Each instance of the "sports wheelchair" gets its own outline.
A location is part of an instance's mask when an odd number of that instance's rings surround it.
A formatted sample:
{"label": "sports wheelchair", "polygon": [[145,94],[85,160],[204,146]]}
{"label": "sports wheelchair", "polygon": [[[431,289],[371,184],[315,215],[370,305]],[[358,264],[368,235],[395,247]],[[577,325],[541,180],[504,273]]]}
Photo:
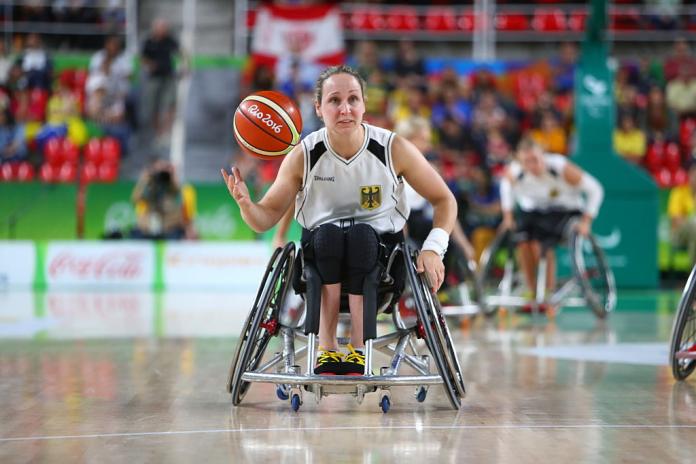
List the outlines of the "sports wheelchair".
{"label": "sports wheelchair", "polygon": [[[431,385],[443,385],[452,408],[459,409],[466,392],[462,372],[450,334],[439,304],[424,276],[416,272],[417,251],[403,241],[388,252],[384,246],[384,259],[364,280],[364,309],[365,371],[363,376],[314,375],[320,312],[321,280],[314,264],[303,258],[302,248],[298,251],[293,242],[275,250],[266,269],[253,306],[244,324],[231,364],[227,389],[235,406],[240,404],[252,382],[276,383],[276,394],[280,400],[290,400],[291,409],[297,412],[303,402],[303,391],[313,393],[317,402],[324,396],[332,394],[351,394],[361,403],[366,393],[379,392],[379,406],[385,414],[391,407],[390,387],[395,386],[416,386],[416,401],[423,402]],[[377,314],[390,312],[395,329],[393,333],[377,336],[376,324]],[[392,358],[388,365],[380,368],[378,376],[373,373],[376,350]],[[401,263],[404,269],[408,298],[402,295],[396,272]],[[281,349],[269,356],[264,356],[275,337],[280,339]],[[423,339],[429,354],[420,353],[416,339]],[[416,373],[399,374],[404,363],[410,366]],[[347,297],[341,296],[341,312],[347,311]],[[299,287],[301,299],[291,291],[291,287]],[[300,364],[303,357],[306,361],[304,372]],[[431,357],[436,367],[434,373],[431,367]],[[339,343],[345,344],[347,340],[339,338]]]}
{"label": "sports wheelchair", "polygon": [[693,372],[696,367],[696,312],[694,305],[696,302],[696,266],[693,267],[685,286],[679,304],[672,331],[670,347],[670,359],[673,376],[678,380],[684,380]]}
{"label": "sports wheelchair", "polygon": [[549,307],[584,307],[589,306],[598,318],[603,319],[616,307],[616,292],[614,276],[606,261],[603,251],[592,234],[585,237],[577,233],[571,220],[564,234],[571,276],[559,276],[556,289],[549,294],[546,288],[547,261],[546,256],[547,251],[556,246],[555,241],[542,242],[538,267],[535,297],[532,301],[524,296],[525,284],[515,256],[516,244],[511,230],[500,230],[491,244],[483,253],[479,267],[479,277],[484,294],[485,309],[489,315],[493,315],[501,307],[523,308],[533,312],[539,312]]}

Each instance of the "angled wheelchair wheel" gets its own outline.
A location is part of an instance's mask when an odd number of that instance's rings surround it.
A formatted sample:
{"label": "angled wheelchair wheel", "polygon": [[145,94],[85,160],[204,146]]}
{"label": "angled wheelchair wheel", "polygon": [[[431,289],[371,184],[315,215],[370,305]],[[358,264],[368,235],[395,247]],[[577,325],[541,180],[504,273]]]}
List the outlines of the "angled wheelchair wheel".
{"label": "angled wheelchair wheel", "polygon": [[692,270],[684,289],[680,300],[672,331],[670,347],[670,358],[673,376],[678,380],[684,380],[693,372],[696,367],[696,310],[693,305],[696,303],[696,265]]}
{"label": "angled wheelchair wheel", "polygon": [[479,287],[482,294],[481,300],[485,303],[481,308],[488,317],[494,315],[500,305],[487,303],[487,297],[491,296],[510,295],[519,284],[518,280],[518,266],[514,253],[515,249],[511,232],[507,230],[498,232],[492,242],[483,252],[478,268],[478,275]]}
{"label": "angled wheelchair wheel", "polygon": [[248,390],[250,383],[242,380],[242,376],[245,372],[255,370],[260,364],[266,349],[272,337],[276,335],[280,327],[279,318],[279,311],[290,285],[295,255],[295,244],[291,241],[283,248],[275,251],[266,270],[257,294],[254,305],[245,322],[231,365],[228,386],[228,390],[232,395],[232,404],[238,405]]}
{"label": "angled wheelchair wheel", "polygon": [[417,255],[409,245],[405,256],[408,282],[413,294],[419,321],[429,350],[443,379],[445,388],[449,401],[454,409],[459,409],[461,405],[461,400],[465,393],[465,389],[462,372],[451,337],[449,330],[437,299],[422,275],[417,274],[415,264]]}
{"label": "angled wheelchair wheel", "polygon": [[584,298],[597,317],[604,318],[616,307],[616,291],[613,273],[608,265],[603,251],[592,234],[584,237],[572,231],[570,238],[570,253],[573,272],[578,281]]}

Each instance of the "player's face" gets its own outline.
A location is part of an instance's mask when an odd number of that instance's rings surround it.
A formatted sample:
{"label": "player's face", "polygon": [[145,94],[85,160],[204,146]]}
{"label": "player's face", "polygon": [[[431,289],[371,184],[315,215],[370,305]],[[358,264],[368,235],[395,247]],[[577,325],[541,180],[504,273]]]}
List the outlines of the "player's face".
{"label": "player's face", "polygon": [[543,155],[540,150],[534,149],[520,151],[519,156],[519,160],[521,164],[524,171],[528,172],[535,176],[539,176],[543,173],[544,169],[544,164]]}
{"label": "player's face", "polygon": [[354,130],[360,126],[365,112],[365,107],[360,84],[354,76],[347,74],[341,73],[328,77],[323,84],[323,91],[322,100],[316,107],[316,111],[318,116],[323,119],[324,123],[328,129],[341,132],[349,132]]}

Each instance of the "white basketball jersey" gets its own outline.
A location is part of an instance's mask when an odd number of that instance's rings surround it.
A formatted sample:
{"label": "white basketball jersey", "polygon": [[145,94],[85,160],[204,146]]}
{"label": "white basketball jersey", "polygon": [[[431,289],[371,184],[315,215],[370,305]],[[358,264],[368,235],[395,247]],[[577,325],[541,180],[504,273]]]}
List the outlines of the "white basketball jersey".
{"label": "white basketball jersey", "polygon": [[394,136],[393,132],[363,123],[365,131],[365,141],[356,154],[349,159],[344,159],[334,152],[330,146],[325,127],[308,135],[302,142],[304,157],[304,168],[303,185],[296,198],[295,213],[296,220],[306,229],[310,230],[327,223],[333,223],[340,226],[353,219],[356,223],[367,223],[379,233],[393,233],[402,230],[409,215],[409,209],[405,198],[403,179],[397,176],[393,168],[391,146]]}
{"label": "white basketball jersey", "polygon": [[545,154],[546,170],[538,177],[523,171],[518,161],[513,161],[510,165],[510,172],[513,177],[512,190],[513,196],[522,211],[569,210],[581,210],[583,206],[582,194],[578,188],[567,183],[563,176],[563,171],[567,163],[566,157],[554,154]]}

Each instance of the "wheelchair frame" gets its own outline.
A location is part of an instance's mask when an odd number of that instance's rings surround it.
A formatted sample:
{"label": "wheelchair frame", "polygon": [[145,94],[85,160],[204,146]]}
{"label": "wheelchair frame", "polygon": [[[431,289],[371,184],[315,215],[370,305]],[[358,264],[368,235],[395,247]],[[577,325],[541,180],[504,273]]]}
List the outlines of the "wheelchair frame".
{"label": "wheelchair frame", "polygon": [[696,309],[693,307],[696,302],[696,266],[694,266],[685,285],[674,321],[671,338],[670,347],[670,361],[673,375],[676,380],[685,380],[696,368]]}
{"label": "wheelchair frame", "polygon": [[[293,410],[297,411],[302,403],[303,390],[313,393],[318,403],[322,397],[332,394],[352,394],[360,404],[366,393],[379,391],[379,406],[385,414],[391,406],[390,387],[395,386],[416,386],[416,398],[420,403],[426,399],[428,387],[443,384],[452,408],[459,409],[466,392],[462,373],[453,343],[439,304],[422,275],[417,274],[415,264],[417,252],[405,243],[396,245],[390,255],[384,272],[377,276],[378,267],[369,278],[387,290],[368,322],[370,308],[365,308],[365,372],[363,376],[318,375],[313,373],[316,356],[319,313],[319,304],[309,304],[311,298],[320,298],[321,284],[312,263],[303,262],[303,277],[307,283],[304,311],[299,318],[288,317],[290,305],[288,296],[295,263],[296,244],[290,242],[285,247],[276,249],[265,272],[253,306],[246,320],[232,360],[227,389],[235,406],[240,404],[251,383],[258,382],[277,384],[276,395],[282,400],[289,400]],[[376,337],[376,315],[391,305],[394,295],[390,270],[399,253],[403,256],[406,273],[406,284],[410,286],[417,317],[415,322],[410,324],[402,318],[398,307],[392,308],[392,318],[396,331]],[[275,336],[282,336],[282,349],[262,364],[264,354],[271,340]],[[390,365],[379,368],[379,375],[373,375],[374,351],[379,351],[391,357]],[[431,355],[419,353],[413,338],[423,338]],[[417,374],[403,375],[398,372],[404,363],[415,370]],[[435,360],[437,372],[431,372],[430,356]],[[298,362],[305,357],[305,373]],[[296,340],[304,341],[304,346],[296,348]],[[373,296],[377,297],[377,285],[373,285]],[[365,301],[370,297],[366,286]],[[340,344],[347,341],[339,338]]]}
{"label": "wheelchair frame", "polygon": [[[532,312],[539,312],[544,304],[559,307],[582,307],[589,306],[598,318],[603,319],[616,307],[616,289],[613,273],[607,264],[603,251],[592,234],[585,237],[579,235],[570,225],[566,241],[571,262],[572,277],[561,283],[559,287],[549,295],[546,288],[546,276],[547,264],[546,253],[550,248],[551,244],[543,244],[537,269],[536,297],[532,302],[517,293],[524,286],[515,257],[516,244],[512,241],[512,232],[508,230],[499,232],[489,247],[483,252],[479,269],[479,277],[483,289],[493,287],[497,288],[497,293],[484,296],[488,315],[493,315],[499,307],[520,307],[531,306]],[[498,259],[497,255],[502,248],[506,250],[507,254],[503,268],[502,278],[493,285],[488,285],[492,278],[492,273]],[[598,295],[592,284],[592,279],[599,279],[606,290],[605,295]],[[586,258],[583,251],[588,246],[594,258],[594,263]]]}

